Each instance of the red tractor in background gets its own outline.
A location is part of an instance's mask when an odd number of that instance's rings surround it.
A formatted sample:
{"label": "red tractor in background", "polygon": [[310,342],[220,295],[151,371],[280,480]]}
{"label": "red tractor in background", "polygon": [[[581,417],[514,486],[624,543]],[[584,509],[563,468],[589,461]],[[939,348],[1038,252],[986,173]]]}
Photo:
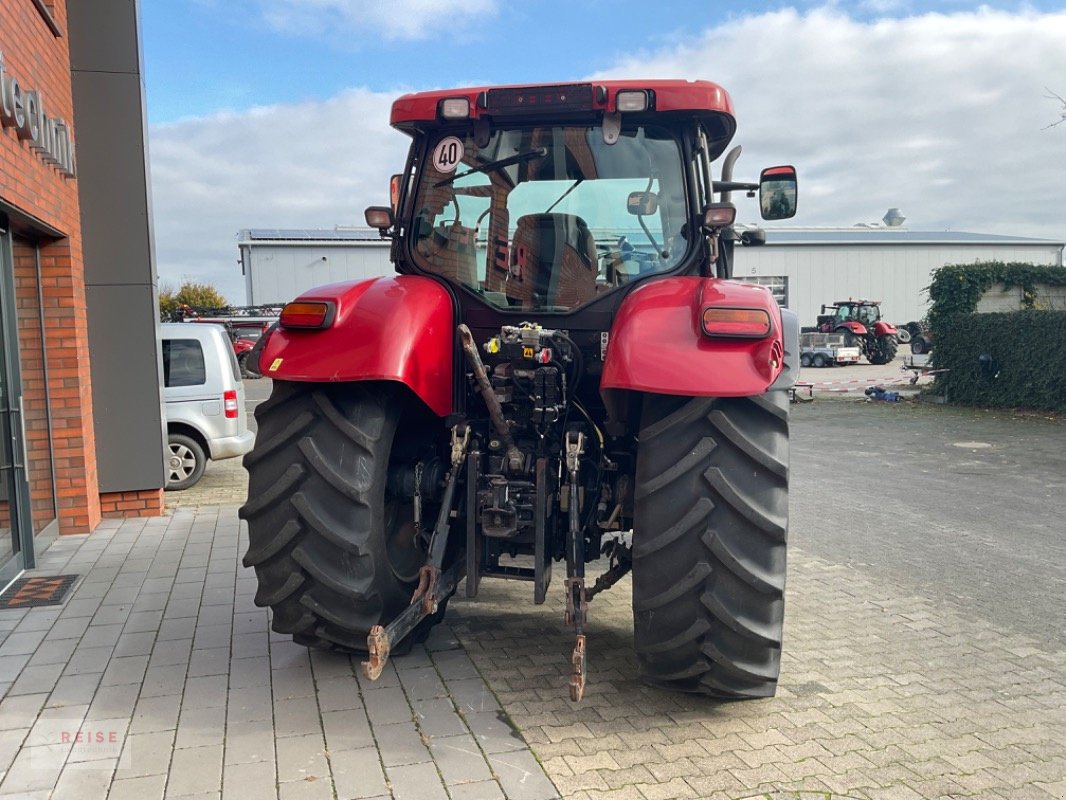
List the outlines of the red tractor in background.
{"label": "red tractor in background", "polygon": [[897,327],[881,319],[880,301],[858,300],[849,299],[822,306],[817,321],[816,331],[842,333],[848,346],[858,346],[869,362],[876,365],[889,363],[895,358],[898,348]]}
{"label": "red tractor in background", "polygon": [[242,378],[262,378],[251,358],[251,353],[258,341],[278,319],[281,306],[246,306],[198,307],[182,304],[169,314],[169,322],[190,322],[216,324],[224,327],[231,341]]}
{"label": "red tractor in background", "polygon": [[[730,98],[720,86],[704,81],[646,80],[431,91],[403,96],[393,104],[391,124],[412,139],[405,166],[391,181],[391,206],[368,208],[367,222],[389,240],[397,276],[313,288],[286,306],[255,354],[274,391],[257,409],[257,444],[244,460],[251,480],[241,516],[248,523],[249,547],[243,563],[258,575],[257,604],[272,608],[273,629],[305,645],[367,654],[363,672],[376,679],[389,657],[424,638],[465,576],[465,596],[476,597],[482,579],[511,579],[530,583],[533,603],[544,603],[556,562],[565,562],[566,623],[575,631],[569,694],[580,700],[586,683],[586,624],[590,600],[632,570],[635,646],[642,678],[659,687],[736,698],[771,696],[780,668],[788,512],[789,389],[798,371],[798,320],[763,287],[731,281],[733,247],[766,241],[761,230],[736,234],[731,192],[758,193],[763,219],[791,218],[797,206],[796,172],[788,166],[765,168],[757,184],[732,180],[739,146],[722,159],[737,127]],[[608,569],[586,584],[585,564],[605,556]]]}

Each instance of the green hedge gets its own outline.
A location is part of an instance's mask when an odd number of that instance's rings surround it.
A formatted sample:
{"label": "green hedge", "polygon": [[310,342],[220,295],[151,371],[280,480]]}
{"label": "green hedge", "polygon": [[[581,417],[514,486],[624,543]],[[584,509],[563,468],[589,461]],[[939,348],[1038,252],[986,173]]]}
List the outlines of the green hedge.
{"label": "green hedge", "polygon": [[[938,270],[928,291],[933,304],[928,315],[934,341],[933,360],[935,368],[948,370],[937,376],[935,388],[952,402],[993,407],[1017,407],[1066,411],[1066,311],[1025,310],[1011,313],[977,314],[972,313],[984,291],[998,283],[1023,288],[1023,301],[1033,301],[1036,284],[1066,285],[1066,269],[1032,264],[989,262],[966,265],[951,265]],[[993,378],[982,374],[979,358],[982,354],[991,355],[999,374]]]}
{"label": "green hedge", "polygon": [[[946,394],[950,402],[993,407],[1017,407],[1066,411],[1066,311],[1027,310],[1013,313],[978,314],[956,317],[959,323],[937,332],[933,354],[936,367],[950,370],[937,376],[936,390]],[[979,358],[984,353],[991,355],[998,370],[998,377],[987,379],[982,377]]]}

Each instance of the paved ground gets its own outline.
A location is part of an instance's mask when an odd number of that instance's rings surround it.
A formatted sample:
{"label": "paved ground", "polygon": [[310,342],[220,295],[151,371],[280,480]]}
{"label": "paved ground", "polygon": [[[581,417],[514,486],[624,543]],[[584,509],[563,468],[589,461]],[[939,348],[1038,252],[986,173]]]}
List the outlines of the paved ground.
{"label": "paved ground", "polygon": [[[476,602],[455,598],[446,624],[375,686],[360,682],[349,659],[306,652],[268,634],[266,614],[251,604],[255,581],[237,564],[244,547],[233,501],[244,491],[237,463],[212,464],[201,487],[166,499],[175,509],[161,520],[108,523],[93,536],[64,538],[47,553],[40,572],[76,571],[86,576],[64,608],[0,614],[0,769],[0,796],[44,797],[57,779],[56,798],[131,797],[270,797],[525,798],[561,796],[578,800],[773,797],[940,798],[1066,798],[1066,648],[1061,599],[1066,577],[1058,524],[1064,513],[1066,423],[920,407],[819,401],[796,409],[794,424],[792,531],[782,680],[778,698],[730,705],[648,689],[635,679],[628,581],[596,599],[591,610],[588,694],[580,706],[566,699],[566,658],[571,646],[556,585],[544,607],[531,605],[528,584],[485,582]],[[63,740],[63,733],[80,730],[104,736],[91,747]]]}

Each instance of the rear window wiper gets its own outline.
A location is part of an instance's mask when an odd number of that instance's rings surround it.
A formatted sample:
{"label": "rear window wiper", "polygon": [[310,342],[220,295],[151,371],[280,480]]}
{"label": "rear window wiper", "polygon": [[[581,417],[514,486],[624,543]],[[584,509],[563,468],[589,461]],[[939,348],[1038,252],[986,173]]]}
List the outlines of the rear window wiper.
{"label": "rear window wiper", "polygon": [[492,171],[516,164],[524,161],[547,156],[547,148],[539,147],[505,158],[475,166],[464,172],[458,173],[433,184],[434,188],[448,185],[461,178],[476,173]]}

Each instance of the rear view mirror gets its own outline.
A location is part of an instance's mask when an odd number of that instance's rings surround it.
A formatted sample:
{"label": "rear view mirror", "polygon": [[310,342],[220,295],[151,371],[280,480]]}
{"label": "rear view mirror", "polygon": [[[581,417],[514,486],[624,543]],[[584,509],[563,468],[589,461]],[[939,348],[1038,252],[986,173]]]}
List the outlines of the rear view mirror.
{"label": "rear view mirror", "polygon": [[658,209],[658,199],[656,194],[652,192],[631,192],[627,199],[627,210],[631,215],[644,216],[654,214]]}
{"label": "rear view mirror", "polygon": [[770,220],[788,219],[795,215],[797,206],[797,178],[795,168],[790,166],[780,166],[764,169],[761,174],[759,187],[761,215],[763,219]]}

